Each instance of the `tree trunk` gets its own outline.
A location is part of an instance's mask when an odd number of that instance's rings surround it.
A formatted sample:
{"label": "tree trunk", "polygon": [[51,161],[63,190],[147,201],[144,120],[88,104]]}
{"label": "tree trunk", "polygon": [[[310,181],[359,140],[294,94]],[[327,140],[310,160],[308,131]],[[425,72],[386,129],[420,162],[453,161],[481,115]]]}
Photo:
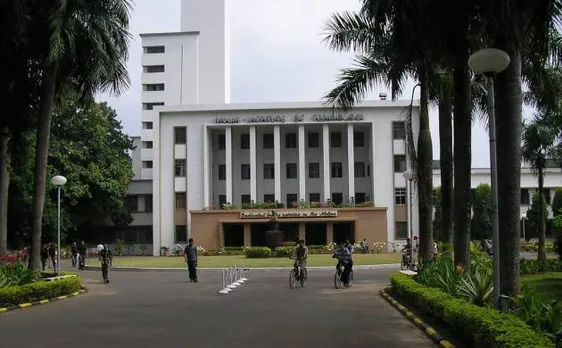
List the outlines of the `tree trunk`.
{"label": "tree trunk", "polygon": [[452,96],[450,86],[450,81],[441,81],[441,96],[439,102],[439,121],[440,143],[440,153],[441,187],[440,193],[441,209],[441,241],[450,245],[453,243],[453,157],[452,148],[453,144],[452,137]]}
{"label": "tree trunk", "polygon": [[507,69],[496,76],[496,119],[497,129],[496,138],[497,142],[498,204],[500,248],[500,287],[502,295],[515,296],[519,293],[520,228],[520,198],[521,150],[522,113],[521,58],[520,51],[513,46],[508,40],[498,40],[496,47],[504,50],[510,55],[511,61]]}
{"label": "tree trunk", "polygon": [[45,69],[41,89],[41,99],[39,107],[38,116],[35,166],[34,181],[33,214],[32,221],[32,250],[31,255],[32,259],[31,263],[33,271],[40,271],[41,267],[40,252],[41,248],[42,222],[44,207],[46,187],[46,175],[51,125],[52,113],[56,88],[56,80],[58,69],[58,65],[54,63],[49,65]]}
{"label": "tree trunk", "polygon": [[0,142],[0,258],[7,256],[7,235],[8,205],[9,188],[10,178],[10,169],[11,159],[9,147],[10,139],[10,129],[6,126],[4,126],[0,134],[1,137]]}
{"label": "tree trunk", "polygon": [[538,268],[539,272],[546,272],[546,255],[545,250],[546,228],[546,221],[547,217],[545,213],[546,207],[545,208],[544,187],[544,175],[543,168],[538,167],[538,193],[539,205],[538,203],[540,217],[539,230],[538,257]]}
{"label": "tree trunk", "polygon": [[468,53],[466,56],[460,55],[455,63],[454,74],[454,193],[454,260],[456,265],[463,265],[465,268],[470,266],[470,232],[471,210],[471,129],[472,125],[471,118],[471,80],[467,62],[468,58]]}
{"label": "tree trunk", "polygon": [[422,261],[433,259],[433,187],[432,163],[433,159],[431,134],[429,124],[427,76],[423,70],[420,76],[420,129],[418,139],[418,170],[417,175],[418,197],[419,221],[420,255]]}

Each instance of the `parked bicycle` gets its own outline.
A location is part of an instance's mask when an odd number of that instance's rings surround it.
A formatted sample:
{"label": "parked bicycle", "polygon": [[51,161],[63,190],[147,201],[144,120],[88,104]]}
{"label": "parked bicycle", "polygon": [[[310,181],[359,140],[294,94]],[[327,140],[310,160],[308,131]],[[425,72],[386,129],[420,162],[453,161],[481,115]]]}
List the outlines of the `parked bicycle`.
{"label": "parked bicycle", "polygon": [[298,266],[297,267],[293,267],[290,272],[289,285],[292,290],[295,287],[300,283],[301,287],[305,287],[307,280],[307,271],[306,267],[302,267]]}
{"label": "parked bicycle", "polygon": [[348,283],[346,284],[345,284],[343,276],[344,276],[344,265],[340,263],[336,266],[336,272],[334,276],[334,285],[336,289],[340,289],[343,287],[351,287],[353,283],[354,279],[353,270],[351,269],[349,273],[348,279]]}

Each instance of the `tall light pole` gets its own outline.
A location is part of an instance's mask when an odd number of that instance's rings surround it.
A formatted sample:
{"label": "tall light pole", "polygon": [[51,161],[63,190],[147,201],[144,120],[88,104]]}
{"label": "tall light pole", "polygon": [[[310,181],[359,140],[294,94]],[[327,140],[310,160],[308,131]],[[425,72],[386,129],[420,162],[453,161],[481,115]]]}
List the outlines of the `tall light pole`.
{"label": "tall light pole", "polygon": [[60,259],[61,255],[61,247],[60,224],[60,209],[61,191],[61,187],[66,184],[67,180],[64,176],[57,175],[51,179],[51,183],[57,187],[57,275],[60,276],[61,274],[61,263]]}
{"label": "tall light pole", "polygon": [[506,69],[510,62],[510,56],[505,52],[495,48],[486,48],[476,52],[470,56],[468,63],[469,67],[476,73],[485,75],[486,79],[489,126],[490,157],[491,175],[492,207],[492,232],[493,236],[492,240],[493,260],[494,304],[496,308],[500,308],[500,296],[501,292],[500,285],[499,225],[498,212],[497,162],[496,151],[496,130],[494,84],[494,78],[496,74]]}
{"label": "tall light pole", "polygon": [[409,196],[408,200],[409,226],[409,234],[411,243],[413,243],[413,220],[412,215],[413,211],[412,206],[412,185],[413,175],[411,172],[407,171],[403,173],[403,175],[408,184],[408,196]]}

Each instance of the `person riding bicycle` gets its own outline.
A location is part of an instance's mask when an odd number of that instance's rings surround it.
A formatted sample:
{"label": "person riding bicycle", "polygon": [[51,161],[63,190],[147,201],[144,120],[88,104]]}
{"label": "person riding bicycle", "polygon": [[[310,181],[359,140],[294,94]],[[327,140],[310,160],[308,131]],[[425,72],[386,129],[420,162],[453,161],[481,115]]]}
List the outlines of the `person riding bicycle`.
{"label": "person riding bicycle", "polygon": [[98,255],[101,262],[102,270],[102,276],[104,280],[105,283],[109,283],[109,267],[112,263],[112,254],[108,247],[107,248],[107,244],[102,244],[103,248],[99,251]]}
{"label": "person riding bicycle", "polygon": [[291,258],[295,260],[294,265],[295,274],[298,275],[298,268],[300,268],[302,273],[302,270],[306,269],[306,264],[308,253],[308,249],[305,245],[305,241],[303,240],[299,240]]}
{"label": "person riding bicycle", "polygon": [[406,265],[407,264],[408,264],[413,260],[412,257],[412,246],[411,239],[407,237],[406,244],[402,250],[402,263]]}
{"label": "person riding bicycle", "polygon": [[343,273],[341,277],[345,287],[349,285],[349,276],[352,270],[353,265],[353,261],[352,257],[354,250],[353,246],[348,239],[346,242],[341,244],[335,251],[333,258],[337,258],[338,262],[335,269],[339,270],[342,265],[344,268]]}

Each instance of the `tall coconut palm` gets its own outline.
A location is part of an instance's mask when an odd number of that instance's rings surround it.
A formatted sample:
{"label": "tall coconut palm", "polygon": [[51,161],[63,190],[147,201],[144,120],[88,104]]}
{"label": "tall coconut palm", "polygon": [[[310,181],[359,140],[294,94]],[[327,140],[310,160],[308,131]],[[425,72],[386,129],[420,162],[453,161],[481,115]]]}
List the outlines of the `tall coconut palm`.
{"label": "tall coconut palm", "polygon": [[548,159],[554,157],[555,145],[555,141],[559,134],[560,130],[547,123],[544,119],[547,115],[536,116],[532,121],[524,126],[523,133],[522,157],[531,167],[537,176],[538,180],[538,208],[540,213],[538,259],[539,267],[539,272],[544,272],[546,264],[545,242],[546,236],[546,222],[547,216],[544,214],[546,210],[544,192],[544,172],[546,168]]}
{"label": "tall coconut palm", "polygon": [[128,86],[129,80],[125,65],[128,54],[128,44],[130,36],[128,30],[131,5],[129,0],[74,0],[59,0],[45,5],[41,4],[37,14],[39,23],[46,23],[46,27],[39,27],[39,57],[42,64],[41,101],[39,106],[38,117],[33,208],[32,265],[34,271],[40,270],[40,250],[43,212],[46,187],[46,172],[49,144],[52,111],[55,97],[60,86],[71,82],[85,96],[90,96],[97,91],[110,89],[117,94]]}

